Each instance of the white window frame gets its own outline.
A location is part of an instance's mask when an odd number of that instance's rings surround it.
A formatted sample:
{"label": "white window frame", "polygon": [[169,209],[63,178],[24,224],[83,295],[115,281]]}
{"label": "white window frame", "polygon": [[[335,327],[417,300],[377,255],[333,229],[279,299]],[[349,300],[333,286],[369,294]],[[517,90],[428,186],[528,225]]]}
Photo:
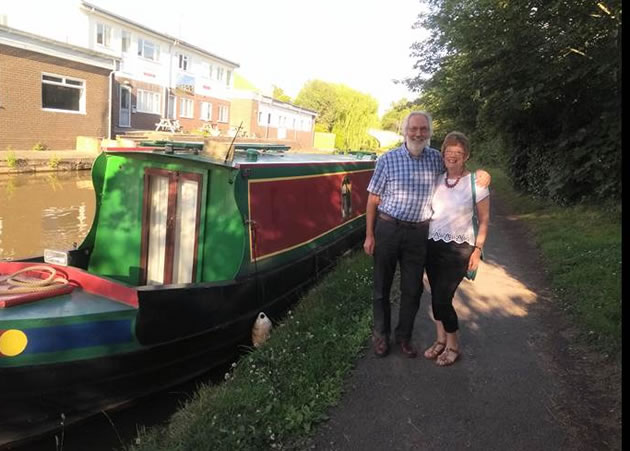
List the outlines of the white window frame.
{"label": "white window frame", "polygon": [[[147,60],[152,61],[158,62],[160,58],[160,48],[159,44],[158,44],[153,41],[142,38],[138,39],[137,55]],[[147,57],[147,49],[153,49],[153,57]]]}
{"label": "white window frame", "polygon": [[161,114],[161,93],[157,92],[138,89],[137,92],[136,111],[140,113]]}
{"label": "white window frame", "polygon": [[194,103],[193,99],[188,98],[184,97],[180,97],[180,106],[179,117],[188,118],[194,118]]}
{"label": "white window frame", "polygon": [[[107,48],[111,48],[112,36],[112,27],[104,23],[97,22],[96,27],[96,36],[95,41],[97,46],[99,46]],[[99,37],[102,36],[102,41],[104,42],[99,42]]]}
{"label": "white window frame", "polygon": [[212,77],[214,69],[214,65],[212,63],[208,63],[208,67],[207,76],[209,79],[212,79]]}
{"label": "white window frame", "polygon": [[[42,84],[42,110],[46,111],[59,112],[74,114],[85,114],[86,110],[86,81],[82,79],[50,73],[42,72],[41,82]],[[67,87],[66,88],[80,89],[81,93],[79,101],[79,110],[71,110],[55,108],[48,108],[43,105],[43,84]],[[46,75],[48,77],[53,77],[59,79],[58,81],[54,80],[45,80]]]}
{"label": "white window frame", "polygon": [[211,121],[212,119],[212,103],[208,102],[201,102],[200,117],[201,120],[207,121]]}
{"label": "white window frame", "polygon": [[218,122],[227,123],[229,120],[229,107],[225,105],[219,105],[218,108]]}
{"label": "white window frame", "polygon": [[231,86],[232,72],[231,70],[227,70],[226,73],[226,86]]}
{"label": "white window frame", "polygon": [[[127,53],[130,51],[132,44],[132,33],[126,30],[122,30],[121,35],[121,52],[123,53]],[[125,42],[127,42],[127,45],[125,49],[125,46]]]}
{"label": "white window frame", "polygon": [[217,66],[216,73],[216,80],[219,81],[223,81],[224,77],[225,70],[223,67]]}
{"label": "white window frame", "polygon": [[178,68],[183,71],[188,72],[191,66],[191,59],[188,55],[180,53],[179,52],[177,62],[178,60]]}

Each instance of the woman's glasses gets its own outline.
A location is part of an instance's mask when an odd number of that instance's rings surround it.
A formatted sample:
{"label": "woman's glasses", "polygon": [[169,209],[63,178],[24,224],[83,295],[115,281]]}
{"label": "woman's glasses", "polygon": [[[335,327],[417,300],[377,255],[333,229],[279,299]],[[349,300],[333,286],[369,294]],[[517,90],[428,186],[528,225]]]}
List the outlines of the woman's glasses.
{"label": "woman's glasses", "polygon": [[444,153],[445,156],[449,156],[464,157],[466,156],[466,153],[461,151],[459,151],[445,150]]}

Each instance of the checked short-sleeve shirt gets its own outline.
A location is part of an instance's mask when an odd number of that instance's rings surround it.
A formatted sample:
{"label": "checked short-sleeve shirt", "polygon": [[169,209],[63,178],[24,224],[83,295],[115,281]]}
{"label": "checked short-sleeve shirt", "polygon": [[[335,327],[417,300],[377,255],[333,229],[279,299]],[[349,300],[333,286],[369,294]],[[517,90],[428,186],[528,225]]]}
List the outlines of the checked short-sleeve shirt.
{"label": "checked short-sleeve shirt", "polygon": [[367,189],[371,193],[380,197],[379,211],[403,221],[420,222],[430,219],[432,214],[431,202],[435,185],[436,176],[444,172],[445,168],[441,154],[438,150],[430,147],[425,147],[420,157],[413,157],[404,145],[386,153],[377,160],[375,170]]}

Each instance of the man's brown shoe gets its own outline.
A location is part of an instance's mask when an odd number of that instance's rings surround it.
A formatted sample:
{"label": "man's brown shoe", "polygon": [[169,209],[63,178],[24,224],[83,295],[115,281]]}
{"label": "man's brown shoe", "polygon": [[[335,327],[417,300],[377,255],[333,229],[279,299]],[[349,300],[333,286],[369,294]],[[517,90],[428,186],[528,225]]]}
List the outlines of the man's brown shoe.
{"label": "man's brown shoe", "polygon": [[405,356],[409,358],[413,358],[417,357],[417,351],[415,347],[407,340],[401,340],[400,343],[400,347],[401,351]]}
{"label": "man's brown shoe", "polygon": [[379,357],[385,357],[389,352],[389,345],[387,337],[373,336],[373,346],[375,355]]}

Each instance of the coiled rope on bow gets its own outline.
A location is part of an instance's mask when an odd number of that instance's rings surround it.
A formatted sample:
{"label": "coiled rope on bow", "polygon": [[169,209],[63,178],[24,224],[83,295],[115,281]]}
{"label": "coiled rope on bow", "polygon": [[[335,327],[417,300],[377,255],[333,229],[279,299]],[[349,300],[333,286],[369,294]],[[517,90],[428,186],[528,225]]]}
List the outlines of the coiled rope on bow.
{"label": "coiled rope on bow", "polygon": [[[50,266],[42,265],[36,265],[21,269],[6,277],[0,279],[0,296],[24,293],[30,293],[44,291],[54,289],[69,283],[67,279],[63,276],[56,277],[57,273],[56,269]],[[17,277],[21,274],[34,271],[41,271],[50,273],[47,277],[40,279],[25,279],[22,277]]]}

